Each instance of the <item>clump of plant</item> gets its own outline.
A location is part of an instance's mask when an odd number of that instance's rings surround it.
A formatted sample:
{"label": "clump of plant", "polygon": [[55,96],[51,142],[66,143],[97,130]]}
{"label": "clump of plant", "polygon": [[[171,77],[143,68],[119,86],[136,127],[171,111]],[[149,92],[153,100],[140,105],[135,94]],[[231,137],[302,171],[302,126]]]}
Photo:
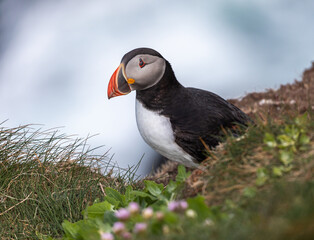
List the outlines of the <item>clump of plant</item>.
{"label": "clump of plant", "polygon": [[150,181],[144,180],[145,186],[143,190],[134,190],[129,184],[124,194],[122,194],[110,187],[105,188],[106,195],[103,202],[97,202],[87,208],[83,213],[84,219],[74,223],[65,220],[62,225],[65,233],[64,239],[99,239],[103,240],[124,239],[146,239],[147,235],[153,234],[156,236],[161,236],[171,234],[184,232],[183,224],[187,218],[199,223],[204,224],[210,221],[211,212],[209,207],[204,203],[204,198],[200,196],[183,200],[176,200],[177,197],[181,190],[186,179],[189,175],[183,166],[179,166],[176,181],[172,181],[166,186]]}
{"label": "clump of plant", "polygon": [[[309,122],[308,120],[309,118],[308,114],[304,114],[304,115],[296,117],[291,123],[288,123],[281,127],[280,127],[278,132],[266,132],[264,138],[264,142],[267,146],[266,151],[274,151],[277,159],[279,159],[279,163],[272,167],[272,173],[274,176],[281,177],[284,173],[288,172],[292,169],[293,165],[293,161],[296,155],[299,151],[303,151],[307,149],[310,142],[310,138],[307,133]],[[259,176],[257,184],[260,185],[267,179],[267,174],[266,170],[261,168],[259,171]]]}

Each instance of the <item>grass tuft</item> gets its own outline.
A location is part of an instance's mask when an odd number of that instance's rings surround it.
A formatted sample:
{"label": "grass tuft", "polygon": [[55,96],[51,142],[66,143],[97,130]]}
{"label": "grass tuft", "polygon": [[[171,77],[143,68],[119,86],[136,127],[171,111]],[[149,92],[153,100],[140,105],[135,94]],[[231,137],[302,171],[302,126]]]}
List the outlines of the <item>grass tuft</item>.
{"label": "grass tuft", "polygon": [[93,150],[87,144],[88,139],[78,139],[62,134],[56,129],[47,130],[35,129],[28,125],[15,128],[0,128],[0,233],[1,239],[32,239],[37,238],[36,233],[58,237],[62,234],[62,223],[65,219],[72,222],[80,220],[82,211],[97,199],[102,200],[104,196],[103,188],[111,187],[121,192],[125,191],[126,185],[135,181],[137,166],[127,169],[121,169],[112,164],[106,153],[102,155],[94,155]]}

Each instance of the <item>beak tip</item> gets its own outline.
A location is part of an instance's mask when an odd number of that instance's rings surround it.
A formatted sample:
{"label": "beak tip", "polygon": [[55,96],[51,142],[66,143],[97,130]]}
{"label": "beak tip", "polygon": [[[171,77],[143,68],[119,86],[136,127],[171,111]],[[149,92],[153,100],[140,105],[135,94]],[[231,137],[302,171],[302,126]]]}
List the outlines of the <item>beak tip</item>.
{"label": "beak tip", "polygon": [[[118,80],[119,72],[124,70],[120,70],[123,68],[123,64],[120,64],[120,65],[115,71],[111,77],[109,82],[108,87],[107,94],[108,100],[114,97],[115,97],[128,94],[131,90],[127,82],[128,81],[125,81],[125,85],[126,83],[130,91],[121,91],[118,86]],[[123,81],[122,85],[124,83]],[[125,86],[124,87],[125,89]]]}
{"label": "beak tip", "polygon": [[107,96],[108,100],[109,100],[114,97],[116,96],[115,91],[108,91]]}

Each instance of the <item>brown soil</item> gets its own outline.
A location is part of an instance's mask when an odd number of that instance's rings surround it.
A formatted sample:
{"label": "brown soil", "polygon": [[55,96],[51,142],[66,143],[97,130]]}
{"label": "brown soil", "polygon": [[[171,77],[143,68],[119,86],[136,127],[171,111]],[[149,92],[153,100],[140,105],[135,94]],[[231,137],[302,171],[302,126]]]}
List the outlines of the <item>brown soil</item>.
{"label": "brown soil", "polygon": [[232,103],[254,118],[256,115],[265,114],[269,115],[273,118],[277,118],[285,114],[293,113],[297,112],[301,114],[308,110],[314,110],[314,63],[313,61],[311,68],[304,71],[303,76],[301,81],[296,81],[292,84],[281,85],[279,89],[275,90],[274,89],[270,89],[264,92],[256,92],[250,93],[241,99],[232,99],[228,101]]}

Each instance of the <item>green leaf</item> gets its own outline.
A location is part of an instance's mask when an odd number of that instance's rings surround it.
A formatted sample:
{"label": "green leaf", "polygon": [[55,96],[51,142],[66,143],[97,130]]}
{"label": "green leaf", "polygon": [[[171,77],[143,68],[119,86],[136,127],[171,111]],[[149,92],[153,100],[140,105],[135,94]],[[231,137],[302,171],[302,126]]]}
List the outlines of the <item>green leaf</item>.
{"label": "green leaf", "polygon": [[294,125],[290,126],[288,124],[285,128],[285,133],[289,136],[294,140],[297,140],[299,136],[300,132],[300,130]]}
{"label": "green leaf", "polygon": [[265,168],[261,167],[262,168],[258,168],[257,171],[257,177],[260,178],[268,177],[267,170]]}
{"label": "green leaf", "polygon": [[164,187],[163,188],[163,184],[158,184],[152,181],[145,180],[144,182],[146,187],[147,191],[152,194],[152,195],[157,197],[161,194]]}
{"label": "green leaf", "polygon": [[116,190],[112,188],[108,187],[106,187],[105,190],[106,195],[109,197],[113,198],[117,201],[119,202],[122,207],[125,207],[126,203],[125,198],[125,196],[120,193]]}
{"label": "green leaf", "polygon": [[131,196],[132,195],[136,197],[140,197],[145,198],[147,197],[153,200],[157,200],[157,198],[152,195],[148,193],[147,193],[140,191],[134,190],[131,192]]}
{"label": "green leaf", "polygon": [[191,198],[187,200],[188,204],[189,207],[187,208],[194,210],[197,214],[198,218],[200,221],[204,220],[209,217],[210,217],[211,213],[211,212],[210,208],[206,205],[205,200],[206,199],[202,196],[198,195],[197,197]]}
{"label": "green leaf", "polygon": [[106,201],[99,203],[97,203],[92,205],[87,208],[87,213],[88,219],[99,218],[103,218],[105,212],[108,211],[112,211],[113,209],[113,205]]}
{"label": "green leaf", "polygon": [[289,166],[283,166],[281,167],[282,171],[286,173],[292,170],[292,165],[287,165]]}
{"label": "green leaf", "polygon": [[121,204],[119,203],[122,203],[118,201],[114,198],[109,196],[105,196],[104,199],[104,200],[108,202],[112,205],[113,205],[115,209],[118,209]]}
{"label": "green leaf", "polygon": [[166,224],[167,222],[167,225],[173,225],[177,223],[179,219],[179,218],[178,214],[171,212],[166,212],[164,216],[164,220]]}
{"label": "green leaf", "polygon": [[305,145],[309,144],[310,140],[310,139],[307,135],[303,133],[303,134],[300,135],[299,140],[299,144],[304,145]]}
{"label": "green leaf", "polygon": [[102,220],[98,219],[92,219],[82,222],[80,225],[79,234],[77,238],[75,239],[92,240],[99,240],[100,237],[99,232],[100,227],[104,226]]}
{"label": "green leaf", "polygon": [[268,179],[269,178],[267,172],[268,171],[264,168],[258,168],[257,171],[257,175],[256,184],[257,186],[261,186],[264,185],[264,184]]}
{"label": "green leaf", "polygon": [[80,231],[80,235],[81,235],[83,240],[98,240],[100,239],[100,235],[98,231],[96,231],[98,230],[91,227],[87,227],[86,229],[86,226],[84,230]]}
{"label": "green leaf", "polygon": [[294,155],[292,151],[285,150],[281,150],[279,153],[279,157],[281,162],[286,166],[288,166],[293,160]]}
{"label": "green leaf", "polygon": [[57,240],[59,239],[55,239],[49,236],[47,236],[37,231],[34,233],[36,233],[36,237],[40,240]]}
{"label": "green leaf", "polygon": [[126,188],[125,195],[125,199],[127,204],[133,201],[134,200],[134,196],[132,194],[131,196],[131,191],[132,193],[133,189],[131,185],[128,185]]}
{"label": "green leaf", "polygon": [[66,236],[70,238],[76,239],[78,237],[79,233],[78,233],[80,229],[79,222],[83,222],[83,220],[81,220],[75,223],[72,223],[66,220],[64,220],[62,224],[62,226]]}
{"label": "green leaf", "polygon": [[283,148],[287,148],[287,147],[295,145],[295,141],[289,136],[285,134],[281,134],[283,135],[280,135],[276,138],[278,139],[280,143],[279,147]]}
{"label": "green leaf", "polygon": [[283,167],[273,167],[272,170],[273,175],[277,177],[281,177],[283,175],[282,168]]}
{"label": "green leaf", "polygon": [[301,127],[302,129],[305,128],[308,123],[308,113],[304,113],[303,115],[299,116],[294,120],[297,126]]}
{"label": "green leaf", "polygon": [[225,202],[225,206],[228,207],[226,208],[230,210],[234,210],[238,209],[238,207],[236,203],[230,199],[226,199]]}
{"label": "green leaf", "polygon": [[276,140],[273,134],[266,132],[264,138],[264,143],[269,147],[274,148],[278,145],[277,144]]}
{"label": "green leaf", "polygon": [[186,172],[186,170],[184,166],[183,165],[179,165],[178,168],[178,173],[176,177],[176,181],[179,182],[183,182],[189,177],[191,173],[190,172]]}
{"label": "green leaf", "polygon": [[173,193],[174,192],[178,185],[177,183],[171,180],[170,181],[166,187],[166,191],[170,193]]}
{"label": "green leaf", "polygon": [[254,187],[245,187],[243,190],[243,196],[250,198],[252,198],[256,195],[257,189]]}
{"label": "green leaf", "polygon": [[113,211],[106,211],[103,216],[103,222],[109,224],[110,226],[114,224],[115,221],[116,223],[117,219]]}

